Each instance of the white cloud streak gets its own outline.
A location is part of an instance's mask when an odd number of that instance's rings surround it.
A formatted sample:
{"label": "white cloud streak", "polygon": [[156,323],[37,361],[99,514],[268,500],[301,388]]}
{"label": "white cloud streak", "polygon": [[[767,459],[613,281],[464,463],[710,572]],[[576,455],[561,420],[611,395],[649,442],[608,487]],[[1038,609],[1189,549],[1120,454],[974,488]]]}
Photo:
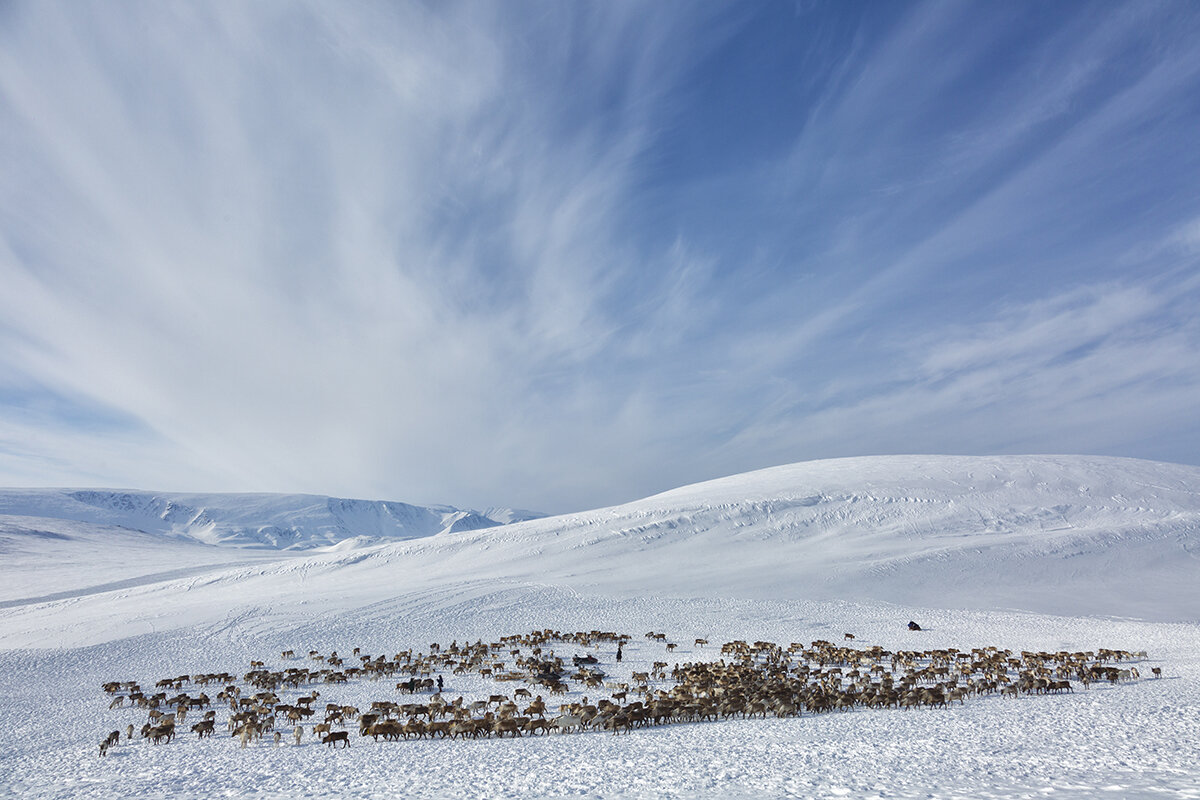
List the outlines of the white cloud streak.
{"label": "white cloud streak", "polygon": [[[770,453],[799,447],[820,454],[904,453],[926,448],[939,453],[1125,452],[1159,436],[1163,421],[1184,419],[1200,394],[1200,324],[1173,325],[1171,291],[1140,286],[1111,285],[1073,291],[1002,311],[998,316],[972,325],[942,326],[911,341],[895,343],[889,370],[843,388],[839,395],[804,416],[802,426],[787,414],[744,432],[739,450],[752,442]],[[1185,437],[1174,457],[1183,461],[1191,442]]]}
{"label": "white cloud streak", "polygon": [[[668,19],[627,6],[589,7],[585,20],[547,8],[592,41],[582,65],[557,25],[497,6],[361,4],[352,15],[320,3],[299,7],[229,4],[194,7],[157,4],[126,6],[132,18],[110,18],[105,5],[31,6],[17,10],[25,34],[3,59],[0,83],[12,132],[6,162],[40,184],[31,208],[14,195],[5,197],[7,248],[2,263],[8,368],[64,393],[77,394],[130,415],[195,462],[158,475],[181,483],[221,474],[224,486],[434,496],[450,487],[479,500],[500,502],[513,488],[498,473],[545,481],[545,467],[561,473],[580,451],[604,451],[605,428],[622,424],[620,397],[592,396],[579,368],[600,358],[619,323],[604,305],[616,285],[638,273],[614,223],[657,99],[680,68]],[[591,96],[612,90],[615,133],[598,130]],[[557,102],[582,105],[573,131],[560,136]],[[513,502],[547,499],[540,487],[516,492]],[[549,45],[559,50],[532,61],[522,49]],[[157,476],[134,469],[128,479],[151,481]]]}
{"label": "white cloud streak", "polygon": [[[0,131],[0,482],[111,483],[163,489],[305,491],[475,505],[507,504],[559,510],[631,498],[690,480],[806,457],[898,450],[1003,450],[1041,440],[1092,451],[1162,436],[1162,426],[1132,424],[1135,403],[1150,403],[1164,419],[1198,393],[1189,375],[1196,332],[1161,286],[1122,278],[1107,261],[1043,287],[991,296],[1006,258],[1041,257],[1056,241],[1040,215],[1065,197],[1088,206],[1080,178],[1142,119],[1196,86],[1195,49],[1174,40],[1104,100],[1084,102],[1132,31],[1156,25],[1160,12],[1134,4],[1094,24],[1081,20],[1048,41],[1005,88],[947,123],[935,146],[924,146],[921,114],[947,114],[948,98],[1012,32],[1017,13],[996,7],[971,46],[945,47],[973,24],[974,6],[918,5],[880,43],[857,39],[787,152],[702,188],[717,196],[710,219],[739,203],[785,220],[752,254],[700,246],[704,229],[646,230],[647,152],[688,131],[686,88],[694,67],[734,38],[744,20],[726,9],[709,16],[666,4],[315,3],[41,4],[10,6],[0,38]],[[1188,271],[1196,207],[1073,250],[1078,259],[1170,240],[1133,258],[1134,269]],[[980,264],[999,274],[956,313],[918,319],[908,299]],[[1089,438],[1078,420],[1130,423],[1125,434]],[[989,246],[1025,234],[1032,249],[989,256]],[[58,398],[51,410],[28,411],[18,399],[42,393]],[[666,203],[692,189],[657,186]]]}

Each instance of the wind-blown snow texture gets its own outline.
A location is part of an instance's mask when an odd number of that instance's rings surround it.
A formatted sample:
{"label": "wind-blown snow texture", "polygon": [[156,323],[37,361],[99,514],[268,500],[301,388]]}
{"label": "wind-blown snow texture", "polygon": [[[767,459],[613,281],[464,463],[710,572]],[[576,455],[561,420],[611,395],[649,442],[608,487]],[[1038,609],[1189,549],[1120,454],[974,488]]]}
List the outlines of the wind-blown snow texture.
{"label": "wind-blown snow texture", "polygon": [[[202,545],[194,509],[252,530],[256,520],[304,507],[290,498],[263,496],[153,497],[130,491],[131,509],[105,500],[94,513],[81,493],[0,493],[3,594],[0,604],[0,792],[30,797],[187,796],[827,796],[891,797],[1142,796],[1200,797],[1200,468],[1123,459],[1072,457],[911,457],[810,461],[686,487],[623,506],[484,529],[383,541],[382,510],[340,516],[350,537],[317,553]],[[542,740],[378,743],[355,739],[352,750],[333,752],[316,745],[236,748],[227,736],[155,747],[135,740],[101,761],[95,751],[106,731],[133,721],[136,712],[109,711],[99,683],[207,671],[245,671],[249,661],[288,649],[387,652],[453,639],[485,640],[547,627],[565,630],[612,629],[635,635],[622,668],[604,652],[610,672],[665,655],[639,635],[653,628],[682,643],[672,662],[715,657],[690,646],[694,638],[809,642],[853,631],[860,642],[897,650],[994,645],[1019,650],[1145,649],[1164,678],[1046,698],[980,698],[964,706],[918,712],[864,711],[795,719],[676,725],[617,738],[596,733]],[[450,678],[446,694],[486,692],[487,686]],[[396,699],[394,689],[372,685],[374,699]],[[133,532],[126,523],[149,517],[162,521]],[[364,703],[367,689],[347,687],[346,699]],[[241,544],[246,540],[217,534],[208,541]],[[908,632],[908,619],[920,619],[927,631]]]}

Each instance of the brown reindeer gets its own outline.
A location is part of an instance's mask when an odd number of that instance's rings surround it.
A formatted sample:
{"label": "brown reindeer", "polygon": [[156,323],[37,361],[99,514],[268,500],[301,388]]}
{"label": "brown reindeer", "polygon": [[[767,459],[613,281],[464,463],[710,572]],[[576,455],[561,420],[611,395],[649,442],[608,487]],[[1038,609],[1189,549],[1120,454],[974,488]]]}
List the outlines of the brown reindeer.
{"label": "brown reindeer", "polygon": [[514,737],[521,737],[520,726],[516,718],[498,719],[493,725],[493,731],[498,737],[502,737],[504,733],[510,733]]}
{"label": "brown reindeer", "polygon": [[349,739],[349,735],[347,731],[330,732],[321,739],[322,743],[335,748],[338,741],[343,742],[345,748],[350,747]]}
{"label": "brown reindeer", "polygon": [[403,734],[403,726],[398,722],[394,720],[386,720],[373,724],[363,735],[372,735],[376,741],[382,736],[385,741],[398,741]]}
{"label": "brown reindeer", "polygon": [[153,744],[158,744],[164,742],[169,742],[174,738],[175,730],[173,720],[168,724],[166,723],[151,727],[148,736]]}

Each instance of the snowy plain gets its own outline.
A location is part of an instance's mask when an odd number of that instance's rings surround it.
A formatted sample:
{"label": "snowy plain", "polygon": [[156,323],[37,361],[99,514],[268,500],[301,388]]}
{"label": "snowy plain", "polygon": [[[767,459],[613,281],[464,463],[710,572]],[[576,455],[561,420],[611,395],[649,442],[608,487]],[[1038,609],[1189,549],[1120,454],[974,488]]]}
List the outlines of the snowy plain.
{"label": "snowy plain", "polygon": [[[48,490],[10,490],[0,524],[0,793],[25,797],[559,797],[1200,797],[1200,468],[1124,459],[1073,457],[909,457],[809,461],[686,487],[627,505],[476,530],[448,531],[397,541],[355,536],[302,551],[245,546],[248,540],[204,542],[163,529],[135,530],[110,517],[55,517]],[[299,746],[264,741],[243,749],[226,732],[200,742],[191,734],[157,747],[135,737],[99,759],[98,744],[109,731],[145,722],[145,709],[109,708],[101,683],[220,671],[243,674],[254,659],[282,669],[282,650],[382,653],[545,630],[612,630],[633,636],[619,664],[611,646],[592,650],[612,679],[625,680],[654,661],[717,660],[719,643],[736,639],[806,643],[855,634],[855,646],[903,650],[997,646],[1015,651],[1144,650],[1139,680],[1046,696],[978,696],[948,708],[871,710],[659,726],[620,736],[599,732],[511,740],[376,742],[353,733],[350,749],[329,750],[307,736]],[[366,707],[375,699],[402,700],[393,683],[364,681],[318,688],[322,699]],[[514,688],[471,674],[446,674],[446,696],[472,700]],[[564,703],[605,691],[573,686]],[[641,634],[666,632],[675,652]],[[236,496],[219,496],[212,505],[236,505]],[[564,657],[585,650],[564,644]]]}

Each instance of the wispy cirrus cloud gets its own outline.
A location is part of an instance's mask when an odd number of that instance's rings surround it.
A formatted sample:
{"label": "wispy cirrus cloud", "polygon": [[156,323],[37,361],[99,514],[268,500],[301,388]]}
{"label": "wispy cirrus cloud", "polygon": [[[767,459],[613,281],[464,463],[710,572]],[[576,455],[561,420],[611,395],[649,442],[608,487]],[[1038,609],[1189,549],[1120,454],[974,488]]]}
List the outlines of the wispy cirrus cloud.
{"label": "wispy cirrus cloud", "polygon": [[[39,183],[32,208],[14,194],[6,198],[5,316],[11,327],[4,354],[11,370],[126,412],[214,473],[228,475],[232,483],[365,492],[404,488],[427,497],[458,477],[518,459],[524,445],[501,433],[532,410],[592,416],[575,378],[556,384],[555,373],[595,358],[620,323],[604,305],[618,283],[637,275],[613,231],[652,105],[682,66],[666,43],[672,29],[627,7],[591,8],[574,37],[597,37],[582,50],[555,23],[501,9],[368,4],[347,15],[319,4],[288,8],[215,4],[202,10],[149,5],[126,8],[137,20],[111,18],[102,6],[22,8],[25,50],[11,49],[1,83],[14,133],[9,162]],[[577,107],[575,120],[560,116],[559,102]]]}
{"label": "wispy cirrus cloud", "polygon": [[1161,435],[1162,421],[1183,419],[1200,390],[1200,324],[1175,324],[1176,315],[1196,299],[1194,279],[1181,296],[1176,287],[1113,285],[1091,287],[1004,309],[994,317],[971,324],[943,326],[889,348],[890,367],[876,374],[830,386],[831,391],[806,410],[802,427],[794,424],[794,408],[743,432],[764,448],[802,447],[819,453],[835,450],[847,453],[912,452],[924,447],[937,452],[962,453],[1088,452],[1121,454],[1153,440],[1163,457],[1186,461],[1191,440],[1169,441]]}
{"label": "wispy cirrus cloud", "polygon": [[845,3],[794,16],[777,8],[686,8],[673,4],[310,3],[282,4],[12,4],[0,35],[0,408],[0,480],[12,483],[104,483],[166,488],[308,491],[481,505],[512,504],[558,510],[631,498],[692,480],[802,458],[874,452],[1068,450],[1184,459],[1198,436],[1185,404],[1194,398],[1194,226],[1200,159],[1189,139],[1200,117],[1199,14],[1185,7],[1136,3],[1087,9],[930,3],[869,13]]}

